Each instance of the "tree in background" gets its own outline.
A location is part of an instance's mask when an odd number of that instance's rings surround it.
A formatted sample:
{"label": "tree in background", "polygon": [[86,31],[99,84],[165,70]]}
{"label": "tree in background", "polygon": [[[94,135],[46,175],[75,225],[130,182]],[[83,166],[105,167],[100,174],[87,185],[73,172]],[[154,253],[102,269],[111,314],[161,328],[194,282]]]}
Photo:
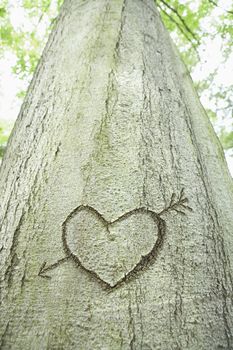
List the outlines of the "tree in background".
{"label": "tree in background", "polygon": [[233,192],[232,183],[220,144],[193,88],[190,77],[171,42],[152,0],[90,1],[66,0],[38,66],[8,144],[0,171],[1,220],[0,225],[0,271],[1,293],[0,343],[2,349],[159,349],[206,350],[231,349],[233,345],[232,267],[233,263]]}
{"label": "tree in background", "polygon": [[[218,2],[210,0],[191,1],[187,0],[180,1],[174,0],[158,0],[157,5],[166,26],[171,33],[174,41],[178,47],[186,65],[193,74],[196,88],[203,101],[204,105],[224,148],[229,156],[232,152],[233,148],[232,103],[232,86],[219,84],[217,75],[226,61],[230,67],[229,60],[232,56],[232,26],[233,10],[222,1]],[[0,22],[1,56],[10,51],[17,56],[13,69],[14,73],[21,77],[27,86],[33,73],[59,9],[63,1],[59,0],[23,0],[18,2],[21,7],[16,7],[17,1],[4,0],[0,1]],[[200,79],[196,72],[198,67],[204,64],[206,46],[215,41],[217,46],[221,46],[222,56],[219,60],[219,66],[215,66],[203,74],[204,78]],[[25,27],[24,23],[18,27],[14,25],[14,17],[18,17],[24,15],[26,20],[30,19],[30,26]],[[4,130],[5,136],[9,135],[9,128],[2,124],[0,115],[0,125]],[[17,93],[20,98],[25,97],[25,89]],[[2,146],[2,152],[5,147],[5,137]]]}

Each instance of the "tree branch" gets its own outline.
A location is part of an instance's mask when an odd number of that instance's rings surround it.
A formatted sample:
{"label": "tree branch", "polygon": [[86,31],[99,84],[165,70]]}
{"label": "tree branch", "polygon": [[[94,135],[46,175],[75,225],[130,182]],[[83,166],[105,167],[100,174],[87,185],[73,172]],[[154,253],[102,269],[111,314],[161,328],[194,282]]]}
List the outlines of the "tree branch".
{"label": "tree branch", "polygon": [[196,47],[190,38],[187,34],[182,27],[179,22],[178,22],[171,16],[158,4],[157,3],[158,8],[177,26],[180,31],[190,43],[198,58],[200,60],[199,54],[196,48]]}
{"label": "tree branch", "polygon": [[176,14],[176,15],[179,19],[183,25],[187,32],[191,33],[190,34],[199,45],[200,43],[200,42],[195,33],[193,33],[191,29],[188,26],[182,17],[177,10],[168,4],[163,0],[158,0],[160,1],[168,8],[174,13]]}
{"label": "tree branch", "polygon": [[213,0],[208,0],[209,2],[215,6],[220,8],[227,12],[227,13],[232,14],[233,14],[233,11],[231,11],[227,10],[220,6]]}

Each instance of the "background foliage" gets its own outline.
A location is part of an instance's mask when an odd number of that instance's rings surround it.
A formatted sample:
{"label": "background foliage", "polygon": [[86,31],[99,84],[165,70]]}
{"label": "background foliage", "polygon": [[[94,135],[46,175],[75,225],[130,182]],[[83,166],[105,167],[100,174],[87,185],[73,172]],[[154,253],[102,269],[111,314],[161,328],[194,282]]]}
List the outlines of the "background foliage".
{"label": "background foliage", "polygon": [[[166,26],[170,32],[194,80],[198,92],[225,150],[229,151],[233,156],[233,120],[232,115],[233,85],[219,83],[218,73],[231,59],[233,67],[233,53],[232,48],[233,28],[232,24],[233,16],[233,6],[230,1],[200,0],[157,0],[156,3]],[[12,68],[12,72],[25,82],[25,87],[29,83],[49,34],[53,26],[63,0],[0,0],[0,61],[10,52],[15,58]],[[218,64],[207,68],[201,75],[200,72],[207,59],[205,55],[208,46],[214,44],[220,48],[221,56],[218,60]],[[0,157],[2,156],[10,131],[10,125],[2,122],[0,117]],[[30,22],[30,26],[22,25],[18,27],[12,17],[17,16],[14,12],[16,2],[18,6],[18,15],[23,16]],[[17,91],[17,98],[23,99],[27,89]],[[215,50],[213,45],[213,56]]]}
{"label": "background foliage", "polygon": [[[216,130],[224,149],[233,149],[233,125],[232,112],[233,90],[233,80],[231,85],[227,84],[227,86],[218,83],[216,78],[219,68],[227,62],[231,62],[231,71],[229,71],[233,79],[233,52],[232,50],[233,40],[233,28],[232,24],[233,18],[233,3],[229,1],[228,3],[232,7],[224,7],[224,1],[202,0],[190,1],[192,0],[157,0],[157,4],[163,20],[167,28],[170,32],[180,52],[183,59],[191,74],[194,73],[196,67],[203,63],[203,54],[206,50],[206,46],[211,43],[218,43],[222,54],[218,61],[218,65],[209,70],[208,74],[203,74],[202,79],[194,79],[195,86],[200,97],[207,95],[209,100],[208,107],[205,104],[205,108]],[[212,56],[216,54],[213,44]]]}
{"label": "background foliage", "polygon": [[11,125],[8,124],[3,122],[0,122],[0,159],[3,155],[4,151],[7,144],[7,141],[9,137],[11,128]]}

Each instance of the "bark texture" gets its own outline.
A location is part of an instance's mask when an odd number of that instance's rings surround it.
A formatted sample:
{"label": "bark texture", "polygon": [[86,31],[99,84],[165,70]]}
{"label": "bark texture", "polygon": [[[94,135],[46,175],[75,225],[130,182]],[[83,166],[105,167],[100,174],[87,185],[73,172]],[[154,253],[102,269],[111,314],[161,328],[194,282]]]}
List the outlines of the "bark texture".
{"label": "bark texture", "polygon": [[233,349],[232,269],[233,265],[233,187],[220,144],[193,89],[191,79],[172,45],[152,0],[66,0],[36,72],[11,137],[0,171],[1,220],[0,225],[0,276],[1,290],[0,349],[41,349],[116,350],[120,349],[167,350],[214,350]]}

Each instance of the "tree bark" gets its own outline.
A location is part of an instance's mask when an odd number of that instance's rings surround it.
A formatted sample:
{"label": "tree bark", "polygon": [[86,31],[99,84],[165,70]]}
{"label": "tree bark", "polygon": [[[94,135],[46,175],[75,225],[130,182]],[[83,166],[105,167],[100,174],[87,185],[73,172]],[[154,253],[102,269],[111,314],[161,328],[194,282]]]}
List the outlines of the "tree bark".
{"label": "tree bark", "polygon": [[49,349],[108,350],[129,349],[188,350],[233,349],[232,267],[233,263],[233,187],[220,144],[193,88],[191,80],[168,36],[152,0],[98,0],[94,1],[66,0],[37,69],[9,142],[0,171],[1,216],[0,271],[1,292],[0,349]]}

